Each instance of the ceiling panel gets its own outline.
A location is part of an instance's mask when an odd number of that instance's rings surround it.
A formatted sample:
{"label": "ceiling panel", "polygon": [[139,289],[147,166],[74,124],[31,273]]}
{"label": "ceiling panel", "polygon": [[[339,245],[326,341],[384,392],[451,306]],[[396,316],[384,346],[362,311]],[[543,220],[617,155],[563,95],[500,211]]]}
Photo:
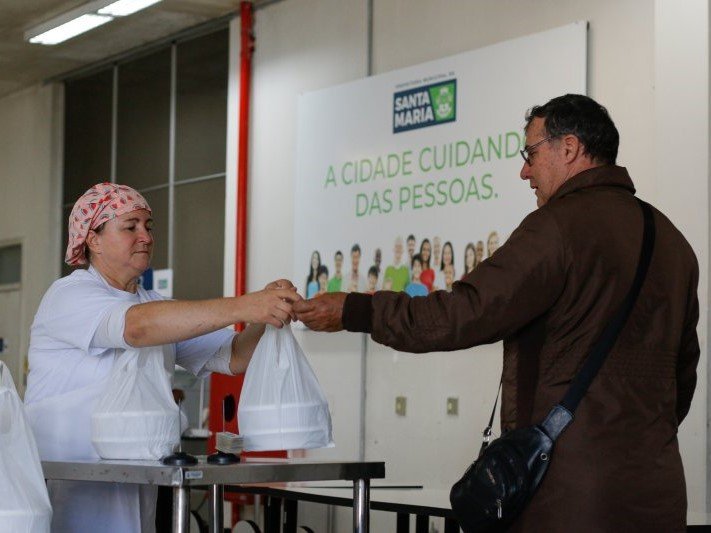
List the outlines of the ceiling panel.
{"label": "ceiling panel", "polygon": [[66,73],[163,38],[213,19],[239,11],[239,0],[165,0],[133,15],[116,20],[55,46],[48,46],[26,43],[23,38],[25,30],[83,4],[86,0],[0,0],[0,98],[40,81]]}

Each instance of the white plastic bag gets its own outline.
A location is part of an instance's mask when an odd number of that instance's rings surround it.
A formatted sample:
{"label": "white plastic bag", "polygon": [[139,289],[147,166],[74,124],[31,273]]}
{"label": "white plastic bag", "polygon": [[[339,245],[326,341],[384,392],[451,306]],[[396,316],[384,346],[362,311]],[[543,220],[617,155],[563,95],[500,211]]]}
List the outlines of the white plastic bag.
{"label": "white plastic bag", "polygon": [[49,533],[52,511],[34,437],[28,422],[8,368],[0,361],[0,531],[16,533]]}
{"label": "white plastic bag", "polygon": [[107,389],[97,403],[91,420],[92,444],[101,458],[108,459],[158,459],[171,454],[179,443],[180,435],[179,409],[172,396],[170,375],[165,368],[163,350],[159,347],[153,347],[127,350],[116,359],[108,381]]}
{"label": "white plastic bag", "polygon": [[333,446],[331,419],[327,401],[314,373],[288,325],[278,329],[268,325],[257,346],[247,369],[238,409],[238,421],[240,433],[244,438],[244,449],[254,451],[319,448]]}

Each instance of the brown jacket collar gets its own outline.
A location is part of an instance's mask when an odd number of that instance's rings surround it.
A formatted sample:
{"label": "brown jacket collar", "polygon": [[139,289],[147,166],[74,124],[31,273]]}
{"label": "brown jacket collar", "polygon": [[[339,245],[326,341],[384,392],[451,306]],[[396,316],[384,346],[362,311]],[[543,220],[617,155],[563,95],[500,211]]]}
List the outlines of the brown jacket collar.
{"label": "brown jacket collar", "polygon": [[627,189],[633,194],[635,193],[635,187],[625,167],[612,165],[605,165],[586,170],[572,177],[568,180],[551,196],[550,200],[557,199],[571,193],[585,188],[603,186],[621,187]]}

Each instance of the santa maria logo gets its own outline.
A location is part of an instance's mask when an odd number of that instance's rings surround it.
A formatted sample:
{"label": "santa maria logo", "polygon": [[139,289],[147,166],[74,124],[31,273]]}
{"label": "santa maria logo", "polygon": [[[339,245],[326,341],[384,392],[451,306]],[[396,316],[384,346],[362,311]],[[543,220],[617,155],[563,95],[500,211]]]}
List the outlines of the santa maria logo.
{"label": "santa maria logo", "polygon": [[456,121],[456,78],[445,81],[394,93],[393,106],[393,133],[400,132]]}

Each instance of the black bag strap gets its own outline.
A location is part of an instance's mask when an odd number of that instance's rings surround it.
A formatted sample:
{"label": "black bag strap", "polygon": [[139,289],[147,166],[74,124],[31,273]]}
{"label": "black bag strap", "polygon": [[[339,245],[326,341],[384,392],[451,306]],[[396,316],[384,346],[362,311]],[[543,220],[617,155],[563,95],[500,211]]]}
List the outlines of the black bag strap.
{"label": "black bag strap", "polygon": [[579,404],[602,365],[629,317],[640,292],[650,264],[653,251],[656,232],[652,209],[648,204],[636,198],[642,209],[644,220],[644,229],[639,261],[632,285],[624,300],[603,331],[595,344],[592,348],[582,367],[573,380],[561,402],[552,409],[541,425],[551,439],[555,440],[573,419],[573,415]]}
{"label": "black bag strap", "polygon": [[577,407],[603,363],[630,315],[640,292],[648,270],[654,246],[655,236],[655,227],[653,215],[651,208],[647,203],[637,199],[643,211],[644,219],[644,231],[638,267],[631,287],[625,299],[600,336],[598,340],[591,350],[583,366],[574,379],[560,404],[573,415]]}
{"label": "black bag strap", "polygon": [[[620,306],[609,322],[592,348],[581,369],[575,377],[560,403],[552,408],[545,420],[541,423],[541,427],[554,442],[560,434],[572,421],[574,413],[597,373],[603,365],[604,361],[629,317],[640,292],[650,264],[656,235],[656,231],[652,209],[646,202],[636,198],[642,210],[644,219],[642,245],[637,269],[631,288]],[[494,416],[502,384],[500,381],[495,402],[488,425],[483,433],[484,439],[479,454],[483,452],[489,443]]]}
{"label": "black bag strap", "polygon": [[503,380],[503,373],[497,390],[497,394],[488,425],[483,432],[484,439],[480,448],[479,455],[480,456],[490,443],[494,418],[497,405],[502,386]]}

